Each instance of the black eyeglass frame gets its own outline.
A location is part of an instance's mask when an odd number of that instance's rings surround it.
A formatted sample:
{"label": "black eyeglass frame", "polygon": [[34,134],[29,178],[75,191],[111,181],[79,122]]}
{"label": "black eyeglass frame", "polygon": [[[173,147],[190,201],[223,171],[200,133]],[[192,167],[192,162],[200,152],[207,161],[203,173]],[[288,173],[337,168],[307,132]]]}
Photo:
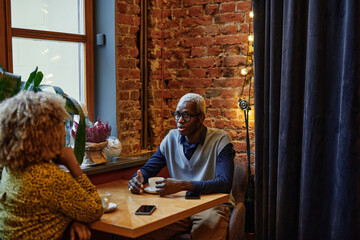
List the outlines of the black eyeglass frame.
{"label": "black eyeglass frame", "polygon": [[190,114],[189,113],[185,111],[186,112],[181,113],[177,111],[173,112],[172,113],[172,114],[175,120],[178,121],[181,119],[179,118],[183,118],[184,121],[187,122],[191,120],[191,117],[196,116],[202,115],[204,113]]}

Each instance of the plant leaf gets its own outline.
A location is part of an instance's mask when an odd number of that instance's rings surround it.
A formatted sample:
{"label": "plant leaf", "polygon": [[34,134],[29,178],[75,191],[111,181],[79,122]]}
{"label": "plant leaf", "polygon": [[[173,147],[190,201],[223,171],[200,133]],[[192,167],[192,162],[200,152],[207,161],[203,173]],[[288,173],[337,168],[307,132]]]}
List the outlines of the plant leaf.
{"label": "plant leaf", "polygon": [[38,69],[38,67],[36,67],[34,71],[30,73],[29,77],[25,84],[24,90],[32,90],[34,83],[34,79],[37,73]]}
{"label": "plant leaf", "polygon": [[85,149],[86,136],[85,117],[84,113],[80,105],[76,100],[69,96],[65,94],[61,94],[66,100],[66,109],[76,110],[77,113],[71,112],[70,110],[70,112],[80,116],[80,118],[75,138],[74,153],[80,166],[82,162],[84,157]]}
{"label": "plant leaf", "polygon": [[20,91],[21,77],[21,76],[6,72],[3,72],[1,77],[0,78],[0,102],[5,99],[13,96],[19,92]]}
{"label": "plant leaf", "polygon": [[5,68],[1,65],[0,66],[0,71],[2,75],[4,72],[6,72]]}
{"label": "plant leaf", "polygon": [[56,93],[61,95],[65,94],[63,90],[59,87],[58,86],[54,86],[50,85],[42,84],[43,85],[39,85],[38,88],[42,89],[50,87],[51,89],[52,87],[55,92]]}
{"label": "plant leaf", "polygon": [[35,77],[34,80],[34,88],[38,87],[40,84],[43,78],[43,74],[40,70],[39,72],[37,72]]}

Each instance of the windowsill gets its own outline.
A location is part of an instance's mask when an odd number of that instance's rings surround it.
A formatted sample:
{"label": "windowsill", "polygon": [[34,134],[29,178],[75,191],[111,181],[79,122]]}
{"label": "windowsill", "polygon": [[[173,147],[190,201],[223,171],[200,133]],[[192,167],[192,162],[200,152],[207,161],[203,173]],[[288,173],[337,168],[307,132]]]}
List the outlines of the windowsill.
{"label": "windowsill", "polygon": [[152,152],[148,152],[137,154],[126,156],[121,156],[115,159],[113,159],[109,162],[108,163],[95,166],[81,166],[81,167],[83,171],[87,175],[92,175],[100,173],[108,172],[123,169],[129,168],[142,165],[146,163],[148,159],[152,156],[154,152],[150,151]]}

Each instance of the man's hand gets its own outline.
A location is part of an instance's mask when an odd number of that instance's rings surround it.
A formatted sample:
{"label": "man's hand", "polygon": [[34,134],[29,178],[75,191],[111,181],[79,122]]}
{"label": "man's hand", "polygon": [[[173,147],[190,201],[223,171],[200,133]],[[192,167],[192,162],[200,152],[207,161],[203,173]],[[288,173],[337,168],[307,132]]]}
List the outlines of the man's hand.
{"label": "man's hand", "polygon": [[138,170],[137,173],[137,175],[130,180],[128,185],[129,187],[129,191],[131,191],[133,193],[138,193],[136,194],[143,193],[144,189],[143,182],[144,182],[144,178],[140,170]]}
{"label": "man's hand", "polygon": [[75,240],[75,232],[77,235],[79,240],[90,240],[91,236],[91,232],[87,225],[84,224],[76,221],[75,220],[70,229],[70,240]]}
{"label": "man's hand", "polygon": [[161,190],[157,190],[156,192],[160,194],[160,196],[176,193],[180,191],[193,191],[193,185],[191,181],[185,181],[172,178],[168,178],[161,181],[157,181],[158,184],[155,186]]}

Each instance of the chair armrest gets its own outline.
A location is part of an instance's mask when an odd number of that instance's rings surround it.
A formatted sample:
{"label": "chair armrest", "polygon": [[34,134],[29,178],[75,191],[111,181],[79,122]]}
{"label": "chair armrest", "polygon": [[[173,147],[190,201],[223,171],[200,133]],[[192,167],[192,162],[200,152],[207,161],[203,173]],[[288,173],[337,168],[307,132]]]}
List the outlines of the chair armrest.
{"label": "chair armrest", "polygon": [[228,240],[243,240],[245,235],[244,230],[245,232],[245,213],[246,213],[245,209],[245,205],[241,202],[240,201],[234,208],[231,215],[228,228]]}

